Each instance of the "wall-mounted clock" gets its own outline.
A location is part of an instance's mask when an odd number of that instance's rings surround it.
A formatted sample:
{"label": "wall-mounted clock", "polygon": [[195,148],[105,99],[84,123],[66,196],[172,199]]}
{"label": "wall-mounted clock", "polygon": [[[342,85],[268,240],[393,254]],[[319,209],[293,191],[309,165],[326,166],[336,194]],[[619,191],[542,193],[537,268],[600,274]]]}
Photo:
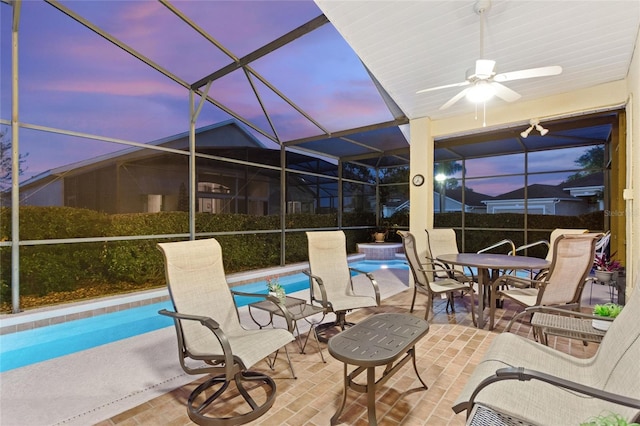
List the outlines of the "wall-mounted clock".
{"label": "wall-mounted clock", "polygon": [[424,182],[424,176],[420,174],[417,174],[413,176],[412,181],[413,185],[416,186],[421,186]]}

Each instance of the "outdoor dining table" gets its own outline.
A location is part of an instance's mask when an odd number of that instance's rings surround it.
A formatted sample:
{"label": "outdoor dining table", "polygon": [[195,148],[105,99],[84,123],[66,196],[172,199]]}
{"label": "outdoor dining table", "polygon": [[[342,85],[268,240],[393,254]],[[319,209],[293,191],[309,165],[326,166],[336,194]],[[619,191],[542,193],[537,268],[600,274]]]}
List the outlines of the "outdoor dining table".
{"label": "outdoor dining table", "polygon": [[[457,265],[477,268],[478,274],[478,304],[477,327],[482,329],[485,325],[484,314],[484,292],[491,283],[489,271],[502,270],[537,270],[549,268],[550,262],[544,259],[525,256],[516,256],[503,254],[483,253],[457,253],[455,254],[444,254],[436,257],[437,260],[448,265]],[[490,329],[493,329],[493,318],[490,318]]]}

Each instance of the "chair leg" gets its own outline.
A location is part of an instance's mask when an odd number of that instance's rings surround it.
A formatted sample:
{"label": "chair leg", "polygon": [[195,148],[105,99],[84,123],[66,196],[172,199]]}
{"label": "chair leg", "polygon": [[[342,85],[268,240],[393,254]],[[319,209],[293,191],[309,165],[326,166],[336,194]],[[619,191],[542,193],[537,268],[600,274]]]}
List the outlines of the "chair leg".
{"label": "chair leg", "polygon": [[410,313],[411,313],[414,311],[414,307],[416,299],[417,292],[417,288],[416,285],[418,285],[414,283],[413,295],[411,304]]}
{"label": "chair leg", "polygon": [[449,292],[448,294],[447,292],[447,299],[446,312],[448,312],[448,308],[450,305],[451,309],[451,313],[455,313],[454,299],[454,294],[453,292]]}
{"label": "chair leg", "polygon": [[428,320],[429,315],[433,302],[433,294],[430,292],[428,292],[427,299],[425,315],[424,319],[427,320]]}
{"label": "chair leg", "polygon": [[[265,414],[272,406],[275,401],[276,393],[276,385],[272,378],[261,373],[249,371],[237,372],[234,379],[238,392],[252,409],[246,413],[225,417],[216,417],[213,409],[209,410],[210,405],[224,394],[231,384],[226,379],[224,374],[212,377],[198,386],[189,396],[187,404],[188,417],[195,423],[201,425],[238,425],[250,422]],[[266,385],[266,398],[262,404],[258,405],[251,395],[255,389]],[[207,398],[205,391],[217,385],[221,386]],[[261,400],[265,392],[260,391]],[[252,383],[246,388],[245,383]]]}
{"label": "chair leg", "polygon": [[[274,370],[276,361],[280,350],[279,350],[274,353],[273,359],[271,359],[268,355],[265,359],[268,365],[271,370]],[[288,364],[289,364],[289,368],[292,374],[292,378],[297,379],[291,360],[289,356],[288,351],[286,345],[282,348],[284,349]]]}
{"label": "chair leg", "polygon": [[475,308],[474,291],[472,286],[470,290],[471,291],[468,291],[470,298],[470,306],[471,312],[472,322],[475,328],[477,325],[477,321],[475,315]]}
{"label": "chair leg", "polygon": [[318,338],[322,342],[326,344],[331,336],[326,335],[328,330],[334,328],[339,328],[341,332],[346,328],[353,326],[355,324],[350,322],[346,321],[346,311],[333,312],[336,316],[336,321],[319,324],[315,326]]}

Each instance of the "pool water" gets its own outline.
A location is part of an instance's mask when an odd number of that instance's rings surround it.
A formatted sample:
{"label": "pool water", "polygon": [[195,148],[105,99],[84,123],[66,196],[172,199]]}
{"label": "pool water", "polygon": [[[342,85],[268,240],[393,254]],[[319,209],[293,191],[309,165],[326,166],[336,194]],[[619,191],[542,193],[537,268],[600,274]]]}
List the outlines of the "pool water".
{"label": "pool water", "polygon": [[[172,319],[158,314],[159,309],[173,310],[171,302],[166,301],[96,316],[9,334],[0,335],[0,372],[6,371],[77,352],[174,325]],[[309,285],[308,277],[301,273],[280,277],[279,281],[288,294],[307,289]],[[402,261],[362,261],[349,266],[368,272],[386,268],[405,269],[409,267]],[[266,293],[266,280],[234,287],[234,290],[252,293]],[[236,297],[237,306],[244,306],[260,299],[245,297]]]}

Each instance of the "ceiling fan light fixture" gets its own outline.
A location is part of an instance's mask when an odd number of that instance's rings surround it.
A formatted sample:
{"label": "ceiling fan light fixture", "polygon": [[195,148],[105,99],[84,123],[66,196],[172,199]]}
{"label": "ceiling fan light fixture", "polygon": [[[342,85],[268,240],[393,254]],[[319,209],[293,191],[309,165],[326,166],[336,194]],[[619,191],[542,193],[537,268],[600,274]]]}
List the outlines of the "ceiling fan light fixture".
{"label": "ceiling fan light fixture", "polygon": [[476,103],[483,103],[491,99],[495,94],[495,89],[489,82],[485,81],[479,81],[472,86],[472,87],[468,89],[465,96],[471,102]]}

